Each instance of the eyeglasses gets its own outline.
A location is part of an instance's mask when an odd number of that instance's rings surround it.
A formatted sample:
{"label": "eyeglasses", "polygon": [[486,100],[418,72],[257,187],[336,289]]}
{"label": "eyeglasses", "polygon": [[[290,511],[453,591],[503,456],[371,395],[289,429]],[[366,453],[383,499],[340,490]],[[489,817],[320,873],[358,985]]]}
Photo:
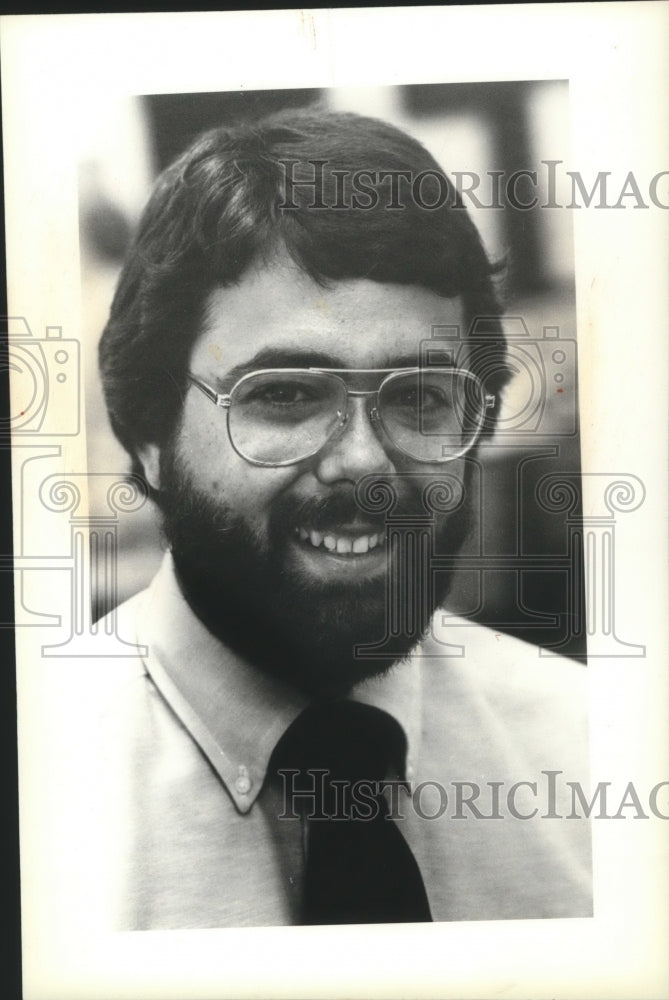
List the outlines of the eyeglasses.
{"label": "eyeglasses", "polygon": [[276,467],[293,465],[315,455],[346,426],[349,414],[349,397],[370,397],[369,418],[385,446],[421,463],[445,463],[460,457],[473,447],[482,429],[487,409],[495,406],[495,397],[485,393],[481,380],[472,372],[454,368],[350,369],[259,369],[241,377],[227,394],[222,394],[190,372],[187,377],[208,399],[227,411],[227,430],[232,447],[246,461],[257,466]]}

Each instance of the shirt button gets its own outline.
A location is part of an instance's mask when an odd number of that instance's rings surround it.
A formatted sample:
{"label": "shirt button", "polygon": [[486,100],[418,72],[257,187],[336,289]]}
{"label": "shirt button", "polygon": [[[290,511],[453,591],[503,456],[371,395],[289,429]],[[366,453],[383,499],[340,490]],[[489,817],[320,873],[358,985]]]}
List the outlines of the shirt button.
{"label": "shirt button", "polygon": [[235,782],[235,788],[238,793],[243,795],[248,794],[252,786],[252,782],[246,768],[241,765],[238,770],[238,776]]}

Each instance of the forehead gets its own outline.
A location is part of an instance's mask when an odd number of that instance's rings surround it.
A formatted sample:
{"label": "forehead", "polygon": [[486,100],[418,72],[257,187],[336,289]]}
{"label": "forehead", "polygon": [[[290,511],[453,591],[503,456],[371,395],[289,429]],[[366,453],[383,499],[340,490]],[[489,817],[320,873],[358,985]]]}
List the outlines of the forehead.
{"label": "forehead", "polygon": [[356,368],[392,366],[399,358],[405,364],[417,362],[422,341],[429,339],[435,326],[457,326],[464,331],[464,314],[461,299],[445,299],[421,287],[379,283],[364,279],[337,281],[324,288],[295,266],[283,264],[249,270],[235,286],[215,289],[208,298],[204,328],[194,347],[190,363],[195,372],[221,374],[246,365],[257,355],[263,354],[296,359],[289,364],[298,364],[300,354],[318,356],[320,365]]}

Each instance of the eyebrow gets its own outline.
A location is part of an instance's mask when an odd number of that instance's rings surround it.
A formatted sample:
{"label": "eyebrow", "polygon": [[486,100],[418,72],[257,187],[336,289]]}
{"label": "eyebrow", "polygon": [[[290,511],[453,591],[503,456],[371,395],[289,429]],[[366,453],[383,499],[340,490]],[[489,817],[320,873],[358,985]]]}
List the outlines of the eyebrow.
{"label": "eyebrow", "polygon": [[[236,382],[245,375],[260,369],[307,368],[348,370],[351,366],[347,365],[339,355],[332,355],[321,352],[296,348],[267,348],[258,352],[253,356],[224,373],[213,376],[221,392],[229,391]],[[415,368],[420,366],[420,352],[418,349],[414,354],[386,355],[380,364],[371,367],[375,368]]]}

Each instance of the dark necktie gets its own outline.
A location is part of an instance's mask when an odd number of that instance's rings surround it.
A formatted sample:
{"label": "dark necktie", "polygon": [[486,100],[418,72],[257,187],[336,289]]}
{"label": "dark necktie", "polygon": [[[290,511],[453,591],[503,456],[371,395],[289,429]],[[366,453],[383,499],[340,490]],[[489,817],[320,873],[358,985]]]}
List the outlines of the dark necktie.
{"label": "dark necktie", "polygon": [[[275,749],[273,768],[300,771],[284,779],[284,787],[298,791],[293,805],[296,811],[301,807],[308,821],[303,924],[320,924],[428,921],[432,920],[423,881],[414,856],[389,813],[387,801],[377,784],[384,781],[391,762],[401,763],[407,745],[401,727],[388,713],[355,702],[341,701],[309,708],[293,723]],[[305,790],[313,791],[313,795],[299,794]]]}

